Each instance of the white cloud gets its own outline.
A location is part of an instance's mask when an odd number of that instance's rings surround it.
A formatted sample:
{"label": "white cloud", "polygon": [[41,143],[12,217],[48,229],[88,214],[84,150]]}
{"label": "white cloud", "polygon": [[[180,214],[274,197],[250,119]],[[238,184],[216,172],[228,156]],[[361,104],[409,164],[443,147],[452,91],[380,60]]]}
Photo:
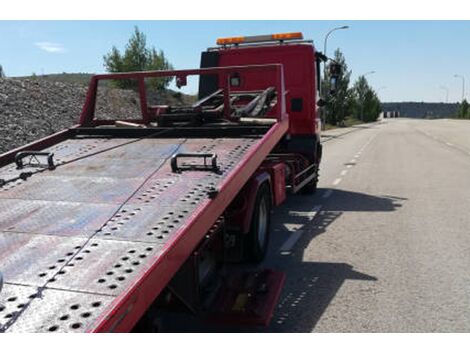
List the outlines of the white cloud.
{"label": "white cloud", "polygon": [[43,50],[50,53],[61,53],[66,51],[62,44],[49,42],[36,42],[35,45],[36,46],[42,50]]}

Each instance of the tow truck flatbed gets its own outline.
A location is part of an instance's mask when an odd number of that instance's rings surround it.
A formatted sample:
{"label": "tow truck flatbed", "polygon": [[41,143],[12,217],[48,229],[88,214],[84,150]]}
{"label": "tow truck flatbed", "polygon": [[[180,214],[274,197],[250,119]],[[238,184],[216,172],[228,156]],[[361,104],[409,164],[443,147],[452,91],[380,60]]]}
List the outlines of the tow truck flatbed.
{"label": "tow truck flatbed", "polygon": [[[5,279],[5,286],[0,296],[1,321],[2,329],[9,332],[24,331],[122,331],[124,318],[155,298],[146,294],[144,287],[150,284],[154,292],[163,287],[238,191],[284,133],[288,125],[280,123],[271,127],[266,135],[241,138],[152,138],[137,140],[122,138],[75,138],[66,140],[44,150],[56,155],[57,167],[53,170],[47,170],[26,180],[19,180],[0,189],[0,263]],[[170,158],[177,153],[216,153],[220,172],[206,171],[171,172]],[[7,179],[19,173],[12,164],[0,169],[0,178]],[[67,163],[89,153],[95,154],[72,163]]]}
{"label": "tow truck flatbed", "polygon": [[[190,70],[138,72],[92,76],[78,125],[0,156],[0,271],[4,284],[0,291],[0,332],[128,332],[150,317],[162,298],[167,308],[176,301],[192,312],[213,313],[214,321],[267,324],[272,315],[284,281],[284,274],[268,270],[244,272],[224,278],[220,269],[232,260],[262,261],[267,249],[271,207],[283,203],[288,189],[294,193],[304,189],[315,189],[321,155],[319,132],[320,121],[315,109],[316,94],[315,77],[320,61],[314,59],[315,52],[311,43],[300,42],[285,46],[283,41],[293,39],[282,35],[274,38],[280,45],[228,49],[225,44],[217,53],[209,51],[202,54],[201,69]],[[133,91],[139,94],[140,119],[119,116],[103,119],[96,117],[99,80],[119,80],[134,81]],[[147,100],[147,89],[152,80],[174,77],[178,87],[186,85],[188,76],[200,75],[200,100],[189,107],[151,106]],[[300,58],[307,78],[289,81],[290,94],[286,89],[284,79],[284,63],[292,75],[301,66],[294,58]],[[215,283],[222,294],[201,298]],[[289,112],[297,119],[291,124]],[[206,69],[206,60],[213,66]],[[260,64],[252,61],[257,56]],[[213,303],[213,309],[205,309]]]}

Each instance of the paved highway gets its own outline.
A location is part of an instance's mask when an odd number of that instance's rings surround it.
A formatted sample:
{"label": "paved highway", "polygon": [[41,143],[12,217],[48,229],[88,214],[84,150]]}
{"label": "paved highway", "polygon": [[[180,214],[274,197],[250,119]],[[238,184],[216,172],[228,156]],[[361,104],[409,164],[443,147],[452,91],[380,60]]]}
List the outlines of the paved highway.
{"label": "paved highway", "polygon": [[292,196],[285,204],[274,211],[270,252],[263,266],[287,272],[287,280],[280,302],[270,327],[266,329],[189,326],[185,320],[185,328],[194,331],[320,332],[470,332],[470,121],[397,119],[388,119],[378,123],[346,129],[325,132],[324,155],[318,192],[315,196]]}
{"label": "paved highway", "polygon": [[[267,264],[287,272],[288,278],[281,302],[269,331],[302,332],[470,332],[470,121],[389,119],[325,141],[325,151],[319,192],[314,198],[296,196],[276,211],[273,247]],[[299,238],[295,244],[287,239],[294,235]]]}

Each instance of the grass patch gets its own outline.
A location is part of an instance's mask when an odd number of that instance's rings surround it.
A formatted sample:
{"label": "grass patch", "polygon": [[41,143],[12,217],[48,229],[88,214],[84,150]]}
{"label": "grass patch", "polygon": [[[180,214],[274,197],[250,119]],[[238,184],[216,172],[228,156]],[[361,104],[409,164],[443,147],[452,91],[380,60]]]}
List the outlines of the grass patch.
{"label": "grass patch", "polygon": [[340,125],[334,125],[327,123],[324,125],[324,129],[325,131],[334,129],[351,127],[355,125],[365,123],[360,120],[352,117],[348,117],[344,120],[344,124]]}

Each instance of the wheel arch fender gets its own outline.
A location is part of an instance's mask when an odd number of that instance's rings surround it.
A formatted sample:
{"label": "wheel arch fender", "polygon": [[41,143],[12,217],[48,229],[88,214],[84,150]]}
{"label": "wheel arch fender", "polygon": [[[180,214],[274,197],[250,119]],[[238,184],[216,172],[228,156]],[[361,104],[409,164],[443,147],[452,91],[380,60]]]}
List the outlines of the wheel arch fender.
{"label": "wheel arch fender", "polygon": [[239,232],[244,234],[249,232],[258,190],[267,182],[271,197],[271,204],[273,201],[273,195],[271,176],[268,171],[260,171],[253,176],[245,185],[238,194],[230,206],[231,210],[229,215],[227,217],[227,226],[230,228],[236,228],[238,233]]}

